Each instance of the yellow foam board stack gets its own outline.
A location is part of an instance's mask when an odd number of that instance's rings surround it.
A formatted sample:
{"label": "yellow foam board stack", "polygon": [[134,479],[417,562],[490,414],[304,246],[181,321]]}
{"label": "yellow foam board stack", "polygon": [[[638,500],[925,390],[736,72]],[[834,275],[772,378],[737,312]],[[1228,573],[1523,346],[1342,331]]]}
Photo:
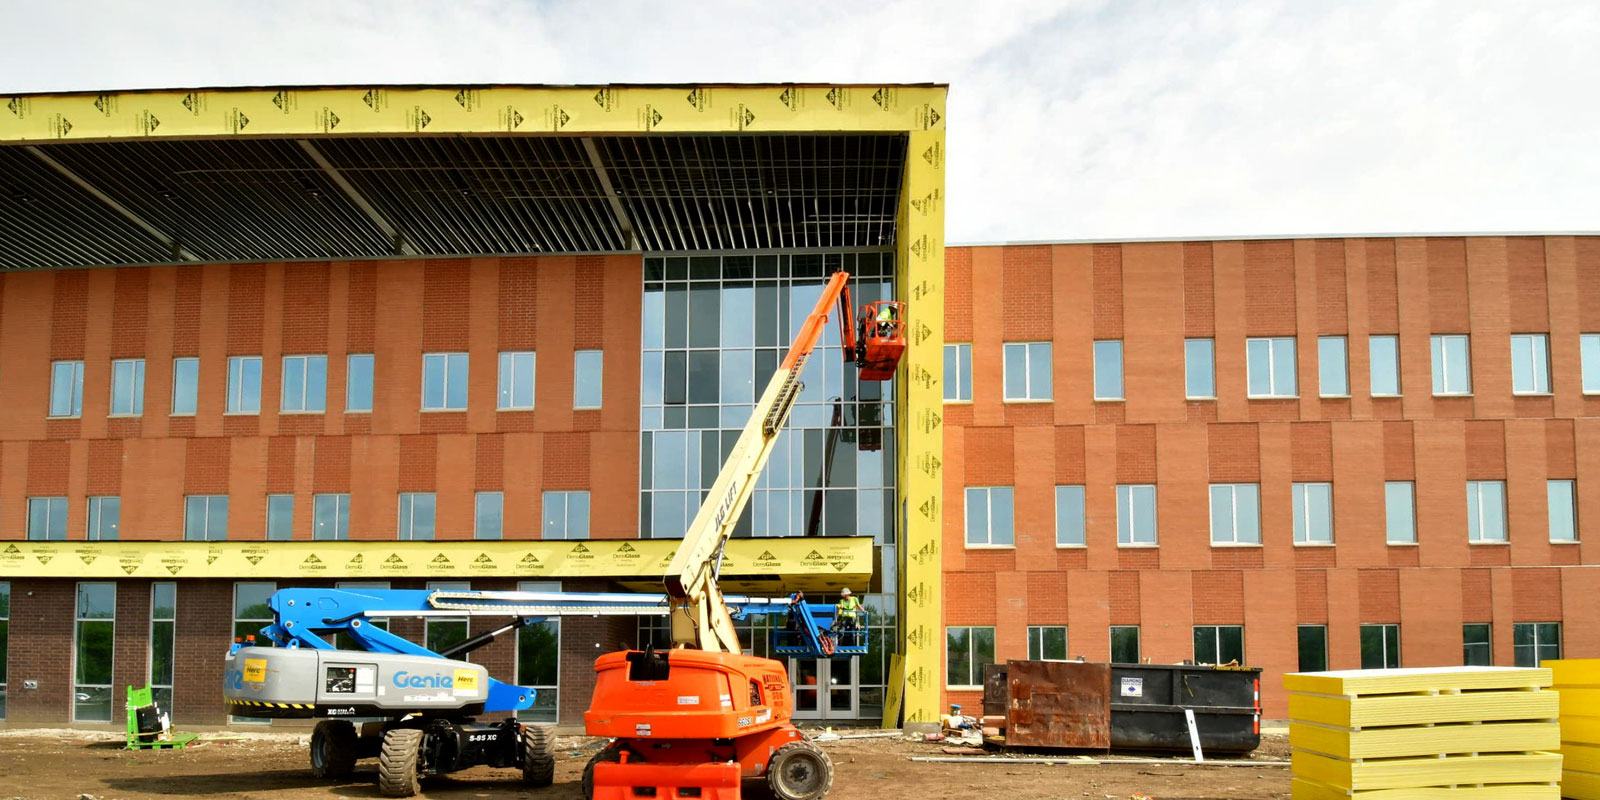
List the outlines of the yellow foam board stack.
{"label": "yellow foam board stack", "polygon": [[1562,797],[1578,800],[1600,800],[1600,659],[1567,659],[1542,662],[1542,666],[1551,670],[1554,688],[1560,693],[1560,749],[1563,756]]}
{"label": "yellow foam board stack", "polygon": [[1562,773],[1561,730],[1557,722],[1561,699],[1553,690],[1551,670],[1540,668],[1442,667],[1286,674],[1283,681],[1289,700],[1293,800],[1557,800]]}

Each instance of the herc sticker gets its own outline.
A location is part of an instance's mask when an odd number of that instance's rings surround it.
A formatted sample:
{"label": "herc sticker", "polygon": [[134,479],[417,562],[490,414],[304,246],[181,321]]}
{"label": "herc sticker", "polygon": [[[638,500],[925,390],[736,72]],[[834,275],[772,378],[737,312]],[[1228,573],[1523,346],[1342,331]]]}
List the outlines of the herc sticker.
{"label": "herc sticker", "polygon": [[265,659],[246,659],[243,671],[242,678],[243,682],[248,683],[261,683],[265,682],[267,668]]}
{"label": "herc sticker", "polygon": [[466,669],[454,669],[452,685],[453,694],[474,694],[479,690],[476,670]]}

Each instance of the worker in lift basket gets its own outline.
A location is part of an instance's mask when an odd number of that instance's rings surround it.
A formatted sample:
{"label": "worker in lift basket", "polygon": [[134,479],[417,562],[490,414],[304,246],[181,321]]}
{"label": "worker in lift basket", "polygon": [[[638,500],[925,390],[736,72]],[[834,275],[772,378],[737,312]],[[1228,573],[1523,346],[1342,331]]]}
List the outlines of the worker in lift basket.
{"label": "worker in lift basket", "polygon": [[852,595],[851,590],[847,587],[840,590],[840,598],[836,606],[835,627],[840,633],[840,644],[847,644],[845,637],[851,637],[849,644],[857,644],[854,640],[854,632],[860,630],[860,616],[862,612],[862,607],[860,601]]}
{"label": "worker in lift basket", "polygon": [[888,338],[894,335],[896,319],[895,307],[891,304],[881,306],[876,317],[879,337]]}

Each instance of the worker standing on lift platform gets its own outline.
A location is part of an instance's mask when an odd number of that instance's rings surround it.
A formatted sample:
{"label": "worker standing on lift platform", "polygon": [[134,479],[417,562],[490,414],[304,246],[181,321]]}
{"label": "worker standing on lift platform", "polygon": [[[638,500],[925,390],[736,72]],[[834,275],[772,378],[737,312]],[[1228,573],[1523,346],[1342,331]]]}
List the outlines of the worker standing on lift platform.
{"label": "worker standing on lift platform", "polygon": [[[862,606],[859,600],[855,598],[849,588],[845,587],[841,590],[835,613],[835,630],[840,636],[839,644],[850,645],[857,643],[853,640],[860,628],[860,615],[862,611]],[[851,637],[848,642],[845,637]]]}

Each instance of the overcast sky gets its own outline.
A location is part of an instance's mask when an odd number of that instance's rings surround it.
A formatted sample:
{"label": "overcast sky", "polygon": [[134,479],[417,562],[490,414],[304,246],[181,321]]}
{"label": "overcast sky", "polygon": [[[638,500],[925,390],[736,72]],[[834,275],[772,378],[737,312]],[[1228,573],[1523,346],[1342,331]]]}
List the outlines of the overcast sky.
{"label": "overcast sky", "polygon": [[11,0],[0,58],[0,92],[273,84],[717,82],[949,82],[948,238],[951,242],[1330,233],[1600,230],[1600,3],[1539,0],[1532,2],[1146,2],[741,2],[737,3],[328,0],[101,2]]}

